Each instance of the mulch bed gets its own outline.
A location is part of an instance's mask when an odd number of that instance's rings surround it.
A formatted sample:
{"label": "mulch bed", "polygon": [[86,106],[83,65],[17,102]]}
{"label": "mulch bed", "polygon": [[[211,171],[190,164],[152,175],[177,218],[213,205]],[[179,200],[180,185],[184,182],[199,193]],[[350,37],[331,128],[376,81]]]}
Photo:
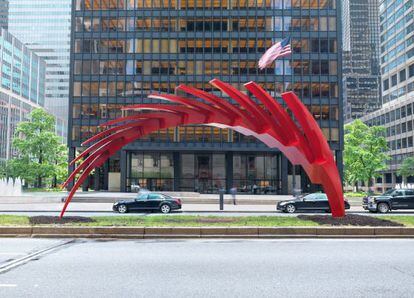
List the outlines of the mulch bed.
{"label": "mulch bed", "polygon": [[196,221],[199,223],[229,223],[234,222],[238,220],[237,218],[198,218]]}
{"label": "mulch bed", "polygon": [[298,215],[298,218],[304,220],[310,220],[319,224],[327,225],[340,226],[390,226],[388,227],[397,226],[405,226],[402,224],[391,221],[370,216],[354,215],[350,214],[345,216],[344,218],[334,218],[329,215]]}
{"label": "mulch bed", "polygon": [[57,224],[78,223],[90,223],[95,221],[91,218],[87,217],[75,216],[66,216],[62,218],[61,218],[57,216],[32,216],[34,217],[29,217],[29,222],[36,225],[41,224]]}

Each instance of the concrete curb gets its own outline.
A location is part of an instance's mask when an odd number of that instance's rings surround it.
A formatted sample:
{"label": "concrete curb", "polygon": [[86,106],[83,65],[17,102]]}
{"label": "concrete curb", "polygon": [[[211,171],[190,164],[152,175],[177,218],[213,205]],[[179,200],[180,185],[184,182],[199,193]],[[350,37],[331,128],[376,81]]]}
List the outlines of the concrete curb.
{"label": "concrete curb", "polygon": [[24,226],[20,227],[0,227],[0,237],[22,237],[45,238],[103,238],[136,239],[158,239],[181,238],[186,239],[209,238],[250,238],[254,239],[285,238],[414,238],[414,227],[71,227],[49,226]]}

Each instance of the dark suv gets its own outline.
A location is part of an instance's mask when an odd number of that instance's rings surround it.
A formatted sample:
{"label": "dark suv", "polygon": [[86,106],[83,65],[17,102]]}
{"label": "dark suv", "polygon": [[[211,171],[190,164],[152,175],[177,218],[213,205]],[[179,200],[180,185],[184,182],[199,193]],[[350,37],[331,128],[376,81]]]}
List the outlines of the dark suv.
{"label": "dark suv", "polygon": [[375,212],[386,213],[392,210],[403,209],[414,209],[414,189],[392,189],[387,191],[383,194],[378,196],[368,196],[363,198],[363,208],[371,212]]}

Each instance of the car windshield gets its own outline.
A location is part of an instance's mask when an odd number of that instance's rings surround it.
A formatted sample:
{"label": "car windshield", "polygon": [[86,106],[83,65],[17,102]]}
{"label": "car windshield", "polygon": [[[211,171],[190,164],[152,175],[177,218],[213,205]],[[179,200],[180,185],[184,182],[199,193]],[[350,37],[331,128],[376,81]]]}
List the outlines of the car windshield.
{"label": "car windshield", "polygon": [[384,195],[391,195],[394,191],[394,189],[389,189],[391,190],[387,190],[387,191],[382,194]]}

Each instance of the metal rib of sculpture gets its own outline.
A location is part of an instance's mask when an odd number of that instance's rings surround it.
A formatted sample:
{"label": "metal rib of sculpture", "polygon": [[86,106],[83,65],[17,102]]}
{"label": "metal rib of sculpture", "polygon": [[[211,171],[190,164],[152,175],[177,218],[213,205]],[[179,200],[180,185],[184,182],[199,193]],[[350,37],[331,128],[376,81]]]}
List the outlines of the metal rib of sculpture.
{"label": "metal rib of sculpture", "polygon": [[151,111],[116,119],[103,124],[107,129],[85,141],[82,145],[97,141],[70,162],[74,164],[85,158],[75,169],[68,178],[63,187],[67,186],[70,181],[75,182],[66,200],[60,216],[64,215],[67,207],[76,191],[82,184],[94,168],[102,166],[105,161],[123,147],[141,137],[158,130],[175,127],[182,125],[207,125],[222,128],[230,128],[242,134],[256,137],[271,148],[277,148],[295,165],[301,165],[312,183],[321,184],[328,197],[333,217],[343,217],[345,213],[341,180],[330,148],[317,123],[305,106],[293,92],[282,93],[282,97],[298,123],[298,126],[282,106],[255,82],[249,82],[243,85],[261,103],[258,104],[246,95],[230,85],[214,78],[210,83],[236,101],[238,105],[234,105],[217,96],[182,84],[176,88],[182,92],[204,101],[166,94],[151,94],[150,98],[166,100],[176,104],[138,104],[125,107],[122,110]]}

